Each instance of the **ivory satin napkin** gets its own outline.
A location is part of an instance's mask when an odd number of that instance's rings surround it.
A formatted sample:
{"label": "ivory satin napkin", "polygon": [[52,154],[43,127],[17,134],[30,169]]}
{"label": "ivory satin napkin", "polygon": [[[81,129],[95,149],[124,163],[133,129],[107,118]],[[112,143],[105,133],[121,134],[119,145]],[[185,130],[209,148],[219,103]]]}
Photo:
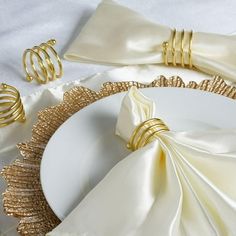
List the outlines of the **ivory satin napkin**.
{"label": "ivory satin napkin", "polygon": [[[201,235],[208,236],[217,235],[221,236],[236,235],[236,190],[234,182],[236,178],[236,130],[217,130],[208,131],[199,131],[179,132],[167,131],[160,133],[154,141],[133,152],[115,166],[110,171],[104,178],[80,203],[59,226],[54,229],[48,236],[154,236],[158,235],[163,236],[197,236]],[[153,117],[155,113],[155,104],[133,87],[126,96],[123,101],[117,123],[116,132],[124,141],[124,146],[129,140],[136,127],[141,123]]]}
{"label": "ivory satin napkin", "polygon": [[[168,41],[169,45],[167,52],[167,57],[171,64],[173,61],[173,51],[171,47],[171,38],[173,34],[173,30],[168,27],[151,22],[147,20],[141,15],[133,11],[110,0],[104,0],[98,6],[94,14],[89,20],[78,36],[70,46],[64,57],[69,60],[84,62],[107,64],[127,65],[140,64],[159,64],[164,62],[163,55],[163,43]],[[194,67],[199,70],[212,75],[219,75],[232,81],[236,81],[236,40],[235,36],[229,36],[217,34],[194,32],[192,38],[192,44],[190,38],[190,32],[185,32],[183,43],[183,61],[184,65],[189,65],[189,56]],[[181,64],[181,32],[176,31],[176,35],[175,46],[176,62]],[[160,14],[156,8],[157,14]]]}

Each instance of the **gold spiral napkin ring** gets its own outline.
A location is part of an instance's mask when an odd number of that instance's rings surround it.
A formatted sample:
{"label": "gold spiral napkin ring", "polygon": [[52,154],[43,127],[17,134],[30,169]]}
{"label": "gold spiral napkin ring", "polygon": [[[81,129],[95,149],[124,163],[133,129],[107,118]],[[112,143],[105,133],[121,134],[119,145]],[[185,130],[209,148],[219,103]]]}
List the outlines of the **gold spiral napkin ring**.
{"label": "gold spiral napkin ring", "polygon": [[[183,30],[180,32],[178,32],[178,36],[180,33],[179,55],[180,53],[180,62],[177,63],[177,52],[178,52],[176,44],[176,38],[177,34],[176,29],[173,29],[171,34],[171,38],[168,43],[167,41],[163,42],[162,46],[163,52],[163,58],[164,64],[168,66],[170,64],[172,64],[174,66],[181,65],[179,66],[185,67],[186,65],[190,68],[192,68],[193,67],[192,62],[192,47],[193,31],[190,31],[189,33],[189,37],[187,37],[187,33]],[[188,47],[187,51],[185,51],[184,46],[184,41],[187,40],[188,40]],[[185,59],[185,54],[187,53],[188,55],[188,60]],[[170,59],[171,57],[171,61]]]}
{"label": "gold spiral napkin ring", "polygon": [[20,94],[18,90],[12,86],[2,83],[0,85],[0,127],[3,127],[8,125],[16,121],[23,122],[26,120],[25,116],[25,112],[21,101]]}
{"label": "gold spiral napkin ring", "polygon": [[[36,81],[40,84],[45,84],[58,78],[61,78],[63,74],[63,69],[61,61],[59,56],[53,47],[56,43],[56,39],[52,39],[44,43],[43,43],[38,46],[34,46],[33,48],[25,50],[23,56],[23,65],[26,75],[26,80],[30,82],[35,78]],[[29,62],[27,65],[27,59],[29,53]],[[55,63],[56,61],[57,66],[57,70],[56,68]],[[58,69],[58,74],[57,72]]]}
{"label": "gold spiral napkin ring", "polygon": [[128,144],[127,143],[127,148],[132,149],[130,150],[134,151],[142,147],[151,142],[157,137],[159,133],[170,130],[168,128],[161,119],[156,118],[152,118],[143,122],[138,126],[137,126],[132,135]]}

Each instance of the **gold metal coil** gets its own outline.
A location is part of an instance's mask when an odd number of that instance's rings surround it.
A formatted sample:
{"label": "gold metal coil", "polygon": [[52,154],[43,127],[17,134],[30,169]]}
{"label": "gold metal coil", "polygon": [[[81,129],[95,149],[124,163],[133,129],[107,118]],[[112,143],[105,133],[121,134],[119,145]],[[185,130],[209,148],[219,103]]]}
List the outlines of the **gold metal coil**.
{"label": "gold metal coil", "polygon": [[189,46],[188,50],[189,62],[189,68],[191,69],[193,67],[192,62],[192,45],[193,31],[190,31]]}
{"label": "gold metal coil", "polygon": [[152,118],[143,122],[138,126],[137,126],[132,135],[128,144],[127,143],[127,148],[132,149],[130,150],[134,151],[146,145],[151,142],[155,139],[157,138],[158,134],[162,132],[169,131],[168,127],[167,127],[161,119],[156,118]]}
{"label": "gold metal coil", "polygon": [[[162,51],[164,64],[168,66],[169,65],[177,66],[179,65],[183,67],[187,66],[190,68],[194,67],[193,66],[192,61],[192,47],[193,31],[189,31],[189,37],[187,37],[188,41],[188,46],[187,51],[185,50],[184,45],[184,41],[186,38],[187,31],[186,33],[183,29],[181,32],[177,32],[180,34],[180,39],[179,48],[177,48],[176,43],[176,37],[177,33],[176,29],[173,29],[171,35],[169,42],[165,41],[162,45]],[[180,61],[178,63],[177,60],[177,53],[179,53],[180,57]],[[185,53],[186,54],[188,55],[188,59],[186,61],[185,57]]]}
{"label": "gold metal coil", "polygon": [[56,43],[56,39],[52,39],[44,43],[43,43],[38,46],[34,46],[33,48],[25,50],[23,56],[23,64],[24,70],[26,74],[26,80],[30,82],[34,79],[40,84],[45,84],[58,78],[61,78],[63,74],[63,69],[61,61],[59,56],[53,47]]}
{"label": "gold metal coil", "polygon": [[18,90],[12,86],[2,83],[0,83],[0,127],[3,127],[8,125],[16,121],[23,122],[26,120],[25,115],[25,113],[23,105],[21,101],[20,94]]}
{"label": "gold metal coil", "polygon": [[[175,48],[176,42],[176,29],[174,29],[172,35],[173,33],[172,38],[172,48],[171,53],[172,51],[172,57],[173,65],[176,66],[176,52]],[[166,59],[168,62],[167,58]]]}

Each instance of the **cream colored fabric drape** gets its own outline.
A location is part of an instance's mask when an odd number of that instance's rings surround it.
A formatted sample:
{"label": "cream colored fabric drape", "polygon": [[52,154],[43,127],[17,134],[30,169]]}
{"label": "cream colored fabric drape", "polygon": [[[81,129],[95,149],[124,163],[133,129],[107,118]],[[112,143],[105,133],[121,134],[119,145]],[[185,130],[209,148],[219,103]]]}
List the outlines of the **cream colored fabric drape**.
{"label": "cream colored fabric drape", "polygon": [[[81,62],[108,64],[126,65],[141,64],[156,64],[163,63],[162,46],[163,42],[170,40],[172,30],[168,27],[151,22],[141,15],[133,11],[110,0],[104,0],[99,5],[93,15],[84,27],[79,35],[70,46],[64,57],[69,60]],[[235,36],[230,36],[198,32],[194,32],[192,44],[192,60],[193,64],[197,69],[212,75],[219,75],[229,80],[236,81],[236,40]],[[185,54],[185,64],[189,63],[188,58],[189,32],[185,34],[183,43]],[[176,33],[176,50],[177,62],[180,62],[180,32]],[[171,60],[171,53],[168,58]]]}
{"label": "cream colored fabric drape", "polygon": [[[160,134],[158,139],[132,153],[114,167],[105,177],[84,199],[60,225],[47,235],[52,236],[144,236],[182,236],[186,235],[197,236],[201,235],[208,236],[217,235],[222,236],[235,235],[236,229],[236,190],[234,182],[236,175],[236,130],[218,130],[179,132],[166,131]],[[155,104],[134,88],[126,96],[123,101],[116,128],[116,133],[127,143],[135,127],[144,121],[153,117],[155,113]]]}

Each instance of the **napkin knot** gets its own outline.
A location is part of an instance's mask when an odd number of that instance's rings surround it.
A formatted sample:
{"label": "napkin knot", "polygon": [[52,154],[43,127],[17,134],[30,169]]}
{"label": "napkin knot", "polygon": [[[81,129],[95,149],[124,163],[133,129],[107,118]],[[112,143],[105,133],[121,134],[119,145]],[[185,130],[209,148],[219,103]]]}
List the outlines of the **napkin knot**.
{"label": "napkin knot", "polygon": [[163,60],[166,66],[167,65],[171,64],[174,66],[181,65],[179,66],[185,67],[187,64],[191,69],[192,67],[192,45],[193,31],[188,32],[183,30],[180,32],[181,31],[176,31],[176,29],[172,29],[171,35],[169,41],[167,41],[163,42],[162,46],[163,52]]}
{"label": "napkin knot", "polygon": [[155,118],[151,118],[153,119],[149,119],[143,122],[135,128],[134,132],[133,132],[129,142],[127,145],[127,148],[132,149],[130,150],[134,151],[144,146],[153,141],[158,137],[159,133],[166,132],[164,131],[169,131],[169,129],[161,119]]}

